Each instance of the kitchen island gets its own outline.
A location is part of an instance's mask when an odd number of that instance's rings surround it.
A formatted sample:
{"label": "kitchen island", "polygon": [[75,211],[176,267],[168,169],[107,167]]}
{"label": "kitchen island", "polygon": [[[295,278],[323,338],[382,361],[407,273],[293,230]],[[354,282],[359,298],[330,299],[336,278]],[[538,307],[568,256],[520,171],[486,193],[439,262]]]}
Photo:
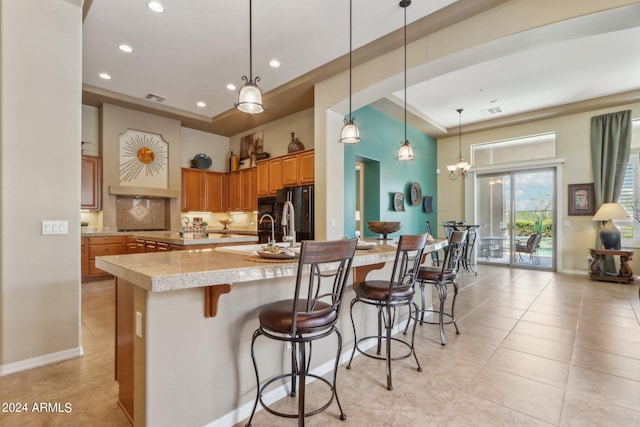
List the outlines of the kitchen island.
{"label": "kitchen island", "polygon": [[[258,325],[257,314],[259,307],[275,300],[290,298],[297,268],[297,261],[271,262],[258,259],[251,251],[256,248],[247,247],[245,252],[232,252],[221,250],[182,251],[97,257],[95,262],[98,267],[116,276],[116,378],[119,384],[119,403],[135,426],[229,426],[248,416],[255,397],[255,378],[250,356],[251,335]],[[367,277],[388,279],[395,254],[395,242],[377,244],[374,249],[357,251],[353,263],[352,280]],[[263,354],[261,370],[266,375],[280,371],[290,358],[289,350],[273,346],[265,340],[257,343],[256,352],[259,358]],[[311,368],[320,373],[331,370],[331,361],[335,356],[335,338],[328,337],[315,346]],[[341,314],[339,327],[343,335],[343,354],[350,352],[353,340],[348,311]],[[361,322],[356,326],[366,329],[375,325],[375,313],[363,313],[357,315]],[[288,394],[284,385],[269,398],[276,399]],[[444,247],[446,243],[439,241],[428,245],[430,251]],[[345,295],[347,302],[354,296],[350,286]]]}

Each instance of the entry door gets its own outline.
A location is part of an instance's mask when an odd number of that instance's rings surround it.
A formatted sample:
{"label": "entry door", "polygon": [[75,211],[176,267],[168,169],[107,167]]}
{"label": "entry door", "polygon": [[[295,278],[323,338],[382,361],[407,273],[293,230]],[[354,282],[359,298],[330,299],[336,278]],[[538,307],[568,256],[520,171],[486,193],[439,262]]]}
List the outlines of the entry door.
{"label": "entry door", "polygon": [[478,230],[478,245],[477,258],[479,263],[498,264],[522,268],[556,271],[555,226],[554,222],[556,202],[555,187],[556,176],[555,168],[520,171],[511,171],[478,175],[476,188],[478,192],[476,211],[478,216],[478,223],[483,225]]}

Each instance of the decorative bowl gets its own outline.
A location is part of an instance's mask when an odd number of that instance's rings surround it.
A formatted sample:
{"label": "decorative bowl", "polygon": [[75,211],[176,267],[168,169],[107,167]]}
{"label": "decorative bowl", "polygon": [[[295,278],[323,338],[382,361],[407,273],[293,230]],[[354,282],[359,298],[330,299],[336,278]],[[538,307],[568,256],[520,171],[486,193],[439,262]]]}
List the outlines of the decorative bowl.
{"label": "decorative bowl", "polygon": [[376,221],[367,221],[368,228],[373,232],[383,235],[383,239],[386,240],[388,239],[387,234],[392,233],[398,231],[401,227],[401,222]]}
{"label": "decorative bowl", "polygon": [[224,226],[223,230],[229,229],[226,227],[233,222],[230,218],[223,218],[218,220],[218,222]]}

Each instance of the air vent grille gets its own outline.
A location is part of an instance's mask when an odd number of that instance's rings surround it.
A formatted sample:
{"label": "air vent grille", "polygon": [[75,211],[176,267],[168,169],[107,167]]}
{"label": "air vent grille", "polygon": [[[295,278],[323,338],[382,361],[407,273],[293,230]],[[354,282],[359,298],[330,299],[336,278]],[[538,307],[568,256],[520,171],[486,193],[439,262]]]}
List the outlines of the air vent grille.
{"label": "air vent grille", "polygon": [[498,106],[497,106],[482,110],[481,109],[481,113],[488,116],[497,114],[502,113],[502,109]]}
{"label": "air vent grille", "polygon": [[158,95],[156,95],[149,93],[144,98],[148,100],[160,103],[164,101],[165,101],[166,98]]}

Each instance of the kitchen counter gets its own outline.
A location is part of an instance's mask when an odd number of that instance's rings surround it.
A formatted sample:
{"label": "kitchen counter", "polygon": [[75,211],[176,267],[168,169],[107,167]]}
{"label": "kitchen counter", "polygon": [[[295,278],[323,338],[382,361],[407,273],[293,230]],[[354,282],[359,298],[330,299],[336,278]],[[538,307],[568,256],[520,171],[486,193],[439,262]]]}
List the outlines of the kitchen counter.
{"label": "kitchen counter", "polygon": [[[207,249],[191,251],[145,253],[96,257],[96,266],[116,276],[116,378],[119,384],[119,404],[137,426],[171,427],[177,425],[197,425],[226,426],[233,425],[249,415],[255,396],[255,378],[251,358],[251,337],[258,324],[258,307],[277,300],[290,298],[296,281],[297,261],[275,262],[259,262],[247,247],[247,253],[231,253],[224,250]],[[350,282],[364,278],[388,280],[391,275],[397,240],[385,242],[378,241],[375,249],[356,251]],[[335,337],[327,337],[323,343],[314,347],[312,368],[315,374],[325,375],[335,357]],[[265,353],[262,341],[256,348],[262,361],[261,374],[266,377],[281,370],[283,361],[291,357],[284,345],[275,356],[273,349]],[[343,307],[339,325],[343,340],[343,357],[349,357],[354,340],[347,308]],[[357,326],[366,334],[376,329],[376,311],[356,306],[353,311],[361,320]],[[273,391],[273,399],[287,395],[286,385]],[[426,248],[431,251],[446,247],[446,242],[436,241]],[[354,297],[353,291],[350,285],[345,292],[345,306]],[[401,330],[408,313],[398,313],[398,324]]]}
{"label": "kitchen counter", "polygon": [[208,238],[190,238],[181,236],[179,232],[163,231],[154,232],[150,231],[148,232],[129,232],[128,234],[133,236],[138,239],[150,240],[160,242],[187,246],[216,244],[215,245],[227,244],[252,243],[258,242],[257,236],[245,235],[230,233],[215,233],[209,232]]}

